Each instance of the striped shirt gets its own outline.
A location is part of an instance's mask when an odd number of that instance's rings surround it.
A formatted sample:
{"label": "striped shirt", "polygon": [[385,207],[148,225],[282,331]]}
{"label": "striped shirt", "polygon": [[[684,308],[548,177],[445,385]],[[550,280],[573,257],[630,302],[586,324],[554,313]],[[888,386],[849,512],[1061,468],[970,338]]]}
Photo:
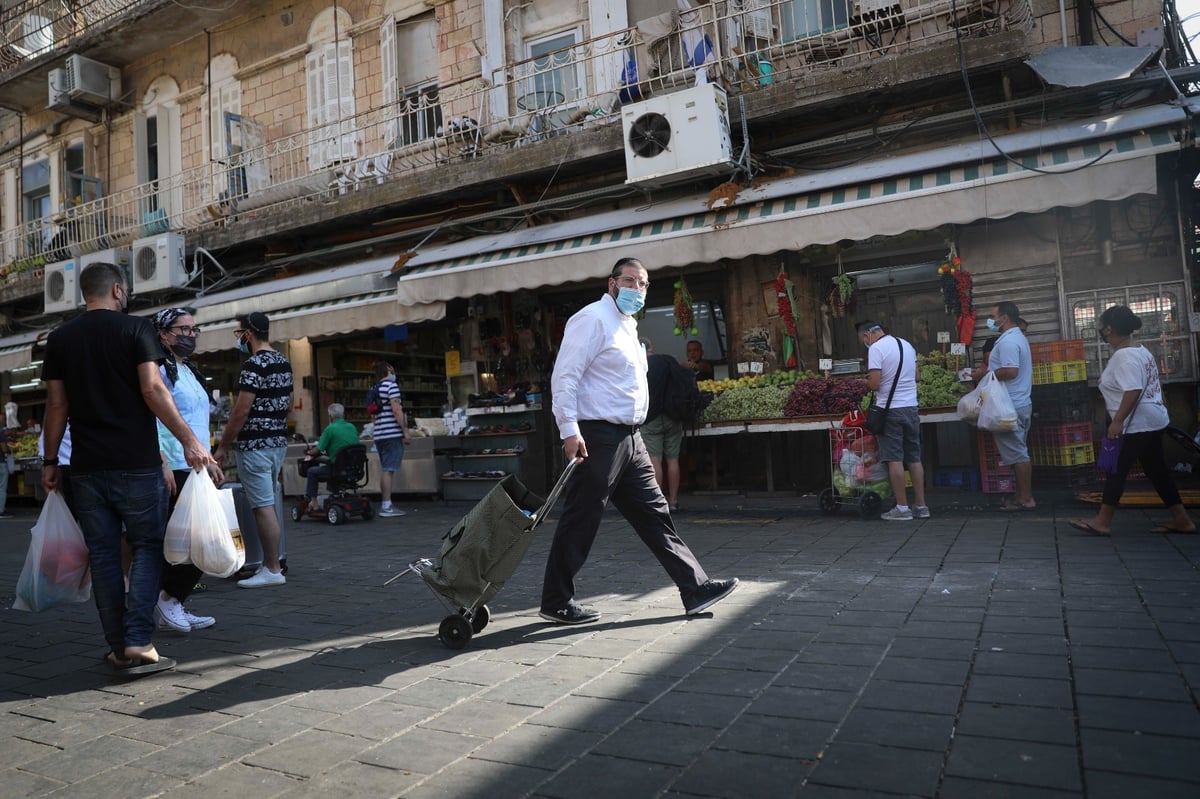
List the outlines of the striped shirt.
{"label": "striped shirt", "polygon": [[248,417],[237,437],[235,448],[239,450],[256,450],[287,446],[286,423],[292,400],[293,378],[291,365],[281,353],[271,350],[263,350],[256,353],[244,362],[238,381],[238,391],[247,390],[253,393],[254,397]]}
{"label": "striped shirt", "polygon": [[381,439],[402,438],[404,434],[392,409],[391,400],[396,399],[402,405],[402,395],[397,383],[393,380],[387,378],[378,384],[382,409],[374,418],[373,439]]}

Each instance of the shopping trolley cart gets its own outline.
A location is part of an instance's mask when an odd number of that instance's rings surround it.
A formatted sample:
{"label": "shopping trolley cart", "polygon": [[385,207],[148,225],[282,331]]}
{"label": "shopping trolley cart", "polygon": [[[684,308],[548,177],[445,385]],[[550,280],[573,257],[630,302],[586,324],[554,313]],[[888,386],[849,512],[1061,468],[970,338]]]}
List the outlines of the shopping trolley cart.
{"label": "shopping trolley cart", "polygon": [[461,649],[489,624],[490,614],[487,604],[504,586],[524,557],[536,529],[547,517],[580,460],[572,458],[544,501],[528,489],[513,474],[502,478],[477,505],[445,534],[441,550],[436,559],[420,559],[409,564],[408,568],[388,580],[387,586],[409,572],[416,572],[452,612],[440,623],[438,637],[446,648]]}
{"label": "shopping trolley cart", "polygon": [[818,497],[820,510],[825,514],[832,514],[845,505],[857,506],[863,519],[878,518],[884,498],[894,496],[887,478],[886,466],[878,462],[876,437],[862,427],[830,427],[830,444],[831,486],[823,490]]}

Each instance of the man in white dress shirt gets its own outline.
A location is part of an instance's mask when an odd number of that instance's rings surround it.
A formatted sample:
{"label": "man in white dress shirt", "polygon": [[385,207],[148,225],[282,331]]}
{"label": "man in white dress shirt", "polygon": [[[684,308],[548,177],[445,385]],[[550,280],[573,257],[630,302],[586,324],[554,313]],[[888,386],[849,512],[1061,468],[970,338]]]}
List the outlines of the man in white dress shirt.
{"label": "man in white dress shirt", "polygon": [[546,566],[540,617],[560,624],[580,624],[599,620],[600,612],[574,603],[574,578],[586,561],[606,507],[611,500],[678,586],[688,616],[702,612],[734,591],[738,579],[710,580],[689,547],[678,537],[638,429],[646,417],[649,403],[646,354],[639,341],[635,314],[642,309],[649,284],[646,270],[637,259],[623,258],[612,269],[606,294],[568,319],[552,378],[553,410],[567,459],[583,458],[567,486],[564,511],[558,523]]}

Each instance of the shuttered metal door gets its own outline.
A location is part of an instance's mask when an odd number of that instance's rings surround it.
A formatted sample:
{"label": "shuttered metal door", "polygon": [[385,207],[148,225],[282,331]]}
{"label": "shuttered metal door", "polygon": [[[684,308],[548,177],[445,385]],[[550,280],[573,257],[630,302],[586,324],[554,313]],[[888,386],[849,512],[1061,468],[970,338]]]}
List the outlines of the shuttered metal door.
{"label": "shuttered metal door", "polygon": [[1057,263],[1047,263],[1034,266],[1024,266],[983,271],[972,269],[974,301],[977,317],[973,347],[977,356],[984,339],[996,335],[986,328],[986,320],[997,303],[1004,301],[1016,302],[1022,316],[1029,322],[1028,337],[1031,342],[1054,341],[1062,339],[1060,304],[1060,285]]}

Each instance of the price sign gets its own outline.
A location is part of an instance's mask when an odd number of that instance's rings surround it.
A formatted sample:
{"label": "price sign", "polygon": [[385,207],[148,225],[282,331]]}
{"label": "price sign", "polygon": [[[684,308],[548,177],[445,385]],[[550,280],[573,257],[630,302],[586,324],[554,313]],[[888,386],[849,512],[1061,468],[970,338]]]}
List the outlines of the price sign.
{"label": "price sign", "polygon": [[947,331],[940,331],[936,333],[937,339],[937,343],[941,344],[950,342],[950,333]]}
{"label": "price sign", "polygon": [[832,370],[833,366],[833,362],[831,358],[820,358],[819,361],[819,371],[828,371]]}
{"label": "price sign", "polygon": [[954,355],[961,356],[966,355],[966,345],[960,342],[958,343],[951,343],[951,354]]}
{"label": "price sign", "polygon": [[740,374],[745,374],[749,373],[750,369],[750,364],[747,362],[739,362],[737,365],[737,372]]}
{"label": "price sign", "polygon": [[764,368],[764,364],[761,362],[750,362],[750,371],[754,374],[759,374],[763,373]]}

